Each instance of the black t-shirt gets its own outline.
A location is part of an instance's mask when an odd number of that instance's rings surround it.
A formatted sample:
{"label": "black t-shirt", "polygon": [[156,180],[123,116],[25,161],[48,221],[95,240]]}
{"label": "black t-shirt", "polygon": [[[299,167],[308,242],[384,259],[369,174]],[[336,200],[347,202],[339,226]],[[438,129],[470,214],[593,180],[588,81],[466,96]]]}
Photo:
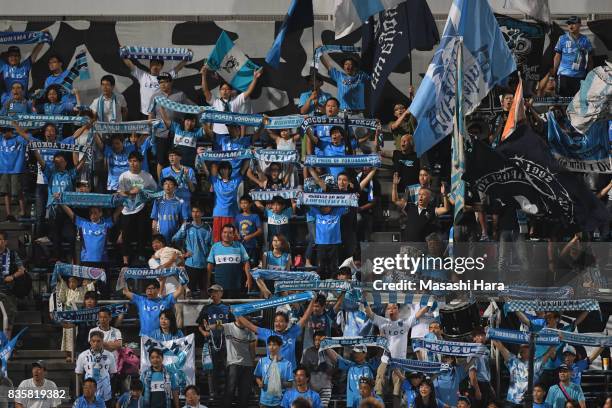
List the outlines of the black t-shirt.
{"label": "black t-shirt", "polygon": [[398,150],[394,150],[392,159],[395,172],[399,173],[401,179],[398,188],[398,193],[404,192],[406,186],[418,183],[418,178],[420,167],[420,163],[415,152],[405,154]]}
{"label": "black t-shirt", "polygon": [[[380,196],[381,192],[381,187],[379,182],[374,178],[364,189],[359,192],[359,198],[358,203],[360,207],[374,201],[378,197]],[[374,209],[375,208],[371,208],[365,211],[366,214],[372,214]]]}

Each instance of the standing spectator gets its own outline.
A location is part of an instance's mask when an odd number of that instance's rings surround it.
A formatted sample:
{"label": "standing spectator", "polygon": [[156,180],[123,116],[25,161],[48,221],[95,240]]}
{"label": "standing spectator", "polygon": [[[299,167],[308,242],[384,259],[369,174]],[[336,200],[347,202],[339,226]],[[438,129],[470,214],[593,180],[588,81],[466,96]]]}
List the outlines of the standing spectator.
{"label": "standing spectator", "polygon": [[[23,380],[19,385],[17,389],[21,391],[21,397],[15,399],[15,408],[54,408],[61,405],[61,400],[52,398],[51,397],[54,390],[58,390],[56,384],[52,381],[45,378],[47,372],[45,360],[37,360],[31,364],[32,378]],[[43,397],[41,394],[38,398],[31,397],[33,398],[27,397],[28,394],[28,390],[37,391],[47,390],[47,395]]]}
{"label": "standing spectator", "polygon": [[423,374],[419,372],[410,372],[407,376],[402,383],[402,390],[404,394],[405,405],[409,408],[414,408],[415,406],[417,396],[420,395],[420,384],[423,382],[424,378]]}
{"label": "standing spectator", "polygon": [[[75,113],[75,105],[71,98],[62,98],[62,89],[60,84],[55,84],[50,86],[46,89],[42,105],[36,108],[37,112],[46,114],[47,115],[70,115]],[[76,96],[77,104],[80,104],[80,96],[77,88],[73,88],[72,93]],[[72,96],[70,93],[68,96]]]}
{"label": "standing spectator", "polygon": [[95,332],[101,332],[103,335],[103,341],[102,345],[104,349],[114,353],[115,361],[117,356],[116,351],[122,347],[122,335],[120,330],[114,327],[110,326],[112,316],[110,311],[106,309],[101,309],[98,313],[98,326],[90,330],[89,335],[89,339],[91,339],[91,335]]}
{"label": "standing spectator", "polygon": [[341,237],[341,229],[340,220],[342,215],[349,211],[347,207],[327,207],[310,207],[308,211],[314,217],[316,226],[315,241],[317,252],[318,268],[318,272],[322,279],[327,279],[331,278],[337,269],[339,262],[339,253],[342,242]]}
{"label": "standing spectator", "polygon": [[488,141],[492,148],[495,148],[501,141],[501,136],[508,118],[509,114],[514,98],[514,94],[511,90],[507,90],[501,94],[501,106],[502,110],[495,115],[490,121],[490,131]]}
{"label": "standing spectator", "polygon": [[226,342],[227,357],[226,364],[226,377],[223,407],[231,407],[234,399],[235,390],[238,393],[238,407],[247,407],[251,391],[253,379],[253,369],[257,339],[255,335],[245,327],[238,321],[223,324],[223,331]]}
{"label": "standing spectator", "polygon": [[109,408],[105,403],[105,402],[102,398],[98,396],[97,387],[98,384],[94,378],[88,378],[83,381],[83,394],[76,399],[73,405],[73,408],[105,408]]}
{"label": "standing spectator", "polygon": [[12,328],[17,310],[17,299],[12,291],[15,280],[25,275],[26,271],[22,261],[16,252],[8,248],[7,232],[0,231],[0,267],[2,267],[2,275],[0,281],[0,299],[4,305],[6,312],[8,322],[8,326],[4,329],[7,339],[11,339]]}
{"label": "standing spectator", "polygon": [[546,392],[546,388],[541,383],[536,383],[533,387],[533,407],[536,408],[553,408],[549,403],[545,402]]}
{"label": "standing spectator", "polygon": [[[378,206],[379,198],[381,195],[381,187],[379,182],[374,176],[367,184],[365,188],[361,188],[359,192],[358,210],[357,217],[357,242],[366,242],[370,240],[370,236],[373,230],[375,213],[374,215],[375,208]],[[376,168],[366,167],[357,175],[357,182],[360,183],[365,180],[370,173],[376,172]]]}
{"label": "standing spectator", "polygon": [[302,355],[301,364],[310,372],[310,387],[320,395],[322,407],[327,407],[330,401],[332,393],[332,377],[334,369],[334,365],[331,359],[325,354],[320,359],[319,352],[321,341],[326,337],[324,331],[315,331],[313,334],[313,345],[305,349]]}
{"label": "standing spectator", "polygon": [[572,97],[580,90],[580,81],[586,77],[587,71],[591,70],[593,66],[592,54],[593,48],[588,38],[580,33],[581,25],[581,18],[577,16],[572,16],[567,19],[568,32],[560,36],[555,47],[555,53],[553,61],[553,67],[559,78],[558,83],[559,95],[563,97]]}
{"label": "standing spectator", "polygon": [[[148,109],[151,104],[153,96],[156,94],[160,87],[158,78],[164,65],[164,60],[151,59],[149,62],[149,68],[148,72],[143,70],[127,58],[123,60],[124,64],[130,69],[131,75],[135,77],[139,83],[140,105],[140,109],[143,120],[148,117],[149,110]],[[173,69],[168,72],[171,78],[176,78],[178,73],[188,62],[184,60],[179,62]]]}
{"label": "standing spectator", "polygon": [[128,146],[124,143],[123,135],[117,134],[113,134],[111,137],[111,142],[110,146],[105,146],[101,138],[100,134],[96,134],[94,138],[99,150],[103,151],[105,167],[107,174],[107,193],[114,193],[118,190],[119,177],[125,172],[129,170],[129,165],[128,158],[130,153],[135,150],[134,145]]}
{"label": "standing spectator", "polygon": [[189,280],[188,287],[191,292],[191,297],[199,297],[201,291],[206,293],[207,289],[207,257],[212,244],[212,233],[209,226],[203,222],[202,218],[203,214],[202,207],[198,204],[192,205],[191,215],[192,221],[183,224],[179,230],[172,238],[173,242],[183,241],[185,267]]}
{"label": "standing spectator", "polygon": [[9,95],[4,99],[0,113],[4,116],[13,116],[19,114],[26,114],[33,113],[34,110],[32,102],[28,100],[25,96],[26,91],[21,83],[15,81],[11,86]]}
{"label": "standing spectator", "polygon": [[[58,279],[58,283],[55,289],[55,300],[63,305],[64,310],[78,310],[78,304],[84,301],[85,294],[90,291],[94,291],[95,287],[94,282],[80,281],[77,277],[71,276],[65,280],[60,277]],[[61,350],[66,353],[65,361],[68,363],[73,363],[74,341],[74,332],[73,325],[68,323],[63,323]],[[87,338],[87,343],[89,342],[89,338]]]}
{"label": "standing spectator", "polygon": [[163,168],[161,174],[161,178],[162,180],[169,177],[173,178],[177,182],[176,196],[184,201],[189,208],[191,205],[191,197],[196,188],[197,183],[195,173],[192,167],[182,165],[182,153],[177,149],[172,149],[169,153],[169,160],[170,166]]}
{"label": "standing spectator", "polygon": [[[6,62],[0,58],[0,73],[2,76],[5,90],[11,89],[14,83],[20,83],[23,90],[27,90],[28,88],[30,73],[32,65],[37,58],[45,43],[40,42],[35,45],[29,57],[22,61],[21,60],[21,52],[18,46],[9,46],[7,50],[7,58]],[[1,98],[1,102],[4,103],[6,97],[8,96],[6,90]],[[48,33],[46,29],[42,31]]]}
{"label": "standing spectator", "polygon": [[111,375],[116,374],[117,370],[114,355],[107,350],[104,350],[103,345],[104,334],[98,331],[95,331],[89,334],[90,349],[82,352],[77,359],[75,371],[79,376],[80,380],[92,378],[96,381],[97,387],[96,396],[106,402],[107,408],[112,408],[111,400],[113,396],[111,389]]}
{"label": "standing spectator", "polygon": [[169,372],[163,364],[163,352],[158,349],[151,349],[149,352],[150,367],[145,370],[141,374],[141,381],[144,387],[144,391],[143,395],[145,407],[166,408],[179,408],[179,387],[175,380],[176,376]]}
{"label": "standing spectator", "polygon": [[[487,354],[472,357],[474,364],[469,371],[470,393],[470,397],[473,402],[472,406],[476,408],[485,408],[490,400],[495,397],[495,393],[491,385],[490,360],[490,355],[487,348]],[[486,333],[482,327],[478,327],[472,330],[472,339],[474,343],[486,345]]]}
{"label": "standing spectator", "polygon": [[165,237],[167,242],[170,242],[173,236],[190,217],[188,205],[184,200],[175,196],[176,189],[178,185],[175,179],[171,177],[167,177],[162,180],[164,195],[154,200],[151,214],[153,234],[158,233]]}
{"label": "standing spectator", "polygon": [[143,190],[156,190],[156,184],[153,178],[149,173],[142,170],[141,165],[143,159],[139,152],[134,151],[128,155],[129,170],[120,175],[119,179],[118,192],[120,195],[127,198],[123,205],[121,221],[121,235],[123,262],[125,266],[129,265],[129,257],[132,252],[131,247],[131,242],[137,242],[137,251],[142,251],[148,241],[150,230],[150,222],[149,213],[146,208],[147,204],[143,197]]}
{"label": "standing spectator", "polygon": [[337,364],[337,368],[347,372],[346,403],[348,407],[353,407],[360,400],[359,389],[359,383],[362,378],[374,378],[376,370],[375,361],[367,361],[367,346],[356,345],[352,349],[353,360],[348,360],[338,355],[334,350],[330,349],[326,350],[326,354]]}
{"label": "standing spectator", "polygon": [[[36,236],[41,237],[46,237],[48,233],[43,230],[47,218],[46,206],[48,195],[48,181],[43,172],[43,167],[37,162],[36,193],[35,203],[36,219]],[[43,141],[53,143],[58,142],[58,128],[55,124],[49,123],[43,127]],[[45,167],[53,168],[53,157],[59,151],[55,149],[40,149],[35,153],[35,157],[39,155],[45,163]]]}
{"label": "standing spectator", "polygon": [[288,388],[292,385],[293,379],[291,362],[284,358],[282,353],[279,354],[283,341],[279,336],[273,335],[267,339],[267,346],[268,356],[264,357],[259,360],[254,372],[255,379],[258,386],[261,389],[260,394],[259,402],[262,407],[277,407],[281,405],[284,389]]}
{"label": "standing spectator", "polygon": [[31,136],[16,125],[15,130],[8,128],[0,129],[2,136],[0,143],[0,192],[4,197],[4,201],[7,221],[16,221],[16,218],[12,215],[11,206],[11,198],[18,199],[19,205],[19,217],[25,217],[25,198],[22,183],[23,174],[26,170],[25,162],[26,148]]}
{"label": "standing spectator", "polygon": [[178,153],[183,159],[183,163],[190,167],[195,167],[197,142],[205,136],[203,127],[197,125],[197,116],[194,114],[186,114],[182,120],[182,122],[170,121],[168,114],[165,108],[161,107],[160,112],[166,126],[174,135],[173,142],[169,148]]}
{"label": "standing spectator", "polygon": [[466,364],[457,364],[455,356],[449,355],[442,355],[441,358],[442,363],[449,365],[449,370],[441,373],[433,379],[433,382],[437,396],[443,405],[446,406],[453,407],[457,405],[461,383],[467,378],[467,373]]}
{"label": "standing spectator", "polygon": [[365,109],[365,86],[370,77],[366,72],[358,70],[357,60],[351,56],[346,57],[341,61],[343,72],[332,66],[330,59],[328,55],[322,52],[321,59],[322,63],[328,71],[331,79],[335,81],[338,89],[337,96],[340,103],[340,109],[348,111],[352,113],[362,113]]}
{"label": "standing spectator", "polygon": [[395,147],[396,150],[401,150],[401,138],[407,135],[413,136],[416,126],[416,120],[405,105],[402,103],[396,103],[393,108],[393,115],[396,119],[388,123],[386,131],[392,134]]}
{"label": "standing spectator", "polygon": [[566,402],[570,400],[577,401],[580,407],[581,408],[586,408],[585,398],[581,386],[571,382],[571,368],[564,364],[562,364],[559,368],[558,374],[559,382],[551,387],[549,388],[546,400],[553,408],[563,408],[566,406]]}
{"label": "standing spectator", "polygon": [[183,286],[179,286],[174,293],[167,294],[161,298],[159,295],[161,286],[160,281],[153,279],[146,285],[145,290],[146,296],[139,295],[131,292],[127,284],[123,289],[123,294],[137,306],[140,325],[140,336],[148,335],[159,328],[159,312],[172,307],[176,303],[176,299],[182,295],[183,291]]}
{"label": "standing spectator", "polygon": [[[89,332],[98,325],[96,321],[84,321],[86,322],[77,323],[76,326],[77,331],[76,346],[76,352],[81,352],[89,348],[90,346]],[[97,306],[98,298],[98,293],[93,290],[88,290],[85,294],[83,300],[83,309],[91,309]]]}
{"label": "standing spectator", "polygon": [[414,140],[412,134],[404,134],[399,140],[399,147],[397,148],[390,154],[386,151],[381,151],[381,155],[384,157],[391,158],[393,163],[394,171],[399,174],[400,180],[398,187],[398,192],[404,192],[407,187],[419,183],[420,160],[417,157],[414,146]]}
{"label": "standing spectator", "polygon": [[210,287],[212,277],[214,272],[214,282],[222,286],[226,291],[228,298],[235,299],[240,297],[242,285],[241,276],[243,272],[245,276],[245,287],[250,290],[253,282],[250,270],[250,265],[248,255],[241,243],[235,241],[235,228],[233,224],[227,224],[222,228],[221,235],[221,241],[214,244],[211,249],[207,261],[207,269],[208,271],[207,284]]}
{"label": "standing spectator", "polygon": [[[302,115],[314,115],[321,114],[327,100],[333,96],[326,92],[321,90],[321,88],[324,83],[322,76],[316,72],[314,75],[309,75],[307,78],[309,90],[300,94],[299,101],[297,105],[299,109],[299,113]],[[314,77],[314,83],[312,82]]]}
{"label": "standing spectator", "polygon": [[359,379],[359,386],[358,390],[359,394],[359,398],[352,407],[354,408],[358,408],[361,406],[361,402],[365,400],[373,398],[381,403],[384,403],[383,399],[378,395],[374,394],[375,382],[373,379],[367,377],[363,377]]}
{"label": "standing spectator", "polygon": [[258,237],[263,235],[261,221],[258,214],[251,213],[253,202],[249,195],[243,195],[240,199],[239,204],[241,212],[235,217],[235,223],[240,239],[241,243],[244,247],[249,257],[249,261],[251,265],[259,265],[260,251],[258,243]]}
{"label": "standing spectator", "polygon": [[[582,373],[588,369],[592,361],[593,361],[604,351],[604,347],[598,347],[593,350],[590,356],[586,357],[587,358],[577,360],[576,351],[574,346],[567,344],[563,350],[564,363],[571,369],[571,382],[578,385],[581,385]],[[561,341],[564,334],[559,334]]]}
{"label": "standing spectator", "polygon": [[115,78],[111,75],[104,75],[100,81],[101,95],[93,100],[90,106],[91,111],[96,115],[96,119],[102,122],[121,122],[128,117],[128,110],[127,103],[122,94],[114,91],[115,85]]}
{"label": "standing spectator", "polygon": [[286,200],[279,196],[274,196],[271,204],[271,208],[266,208],[265,213],[267,220],[267,231],[268,249],[274,236],[282,235],[290,240],[290,233],[289,222],[293,214],[293,208],[286,205]]}
{"label": "standing spectator", "polygon": [[[155,102],[155,97],[163,97],[180,104],[184,104],[193,105],[194,103],[181,91],[174,91],[172,85],[173,78],[171,74],[164,72],[158,75],[157,79],[159,87],[150,98],[150,103],[147,109],[149,119],[163,119],[161,111],[163,107]],[[161,171],[168,163],[168,152],[170,148],[170,134],[168,129],[163,129],[156,132],[155,136],[155,140],[157,164],[157,169],[156,173],[159,179]],[[178,120],[184,116],[180,113],[171,111],[166,113],[170,122]]]}
{"label": "standing spectator", "polygon": [[294,378],[294,388],[291,388],[285,391],[280,405],[284,408],[290,408],[295,400],[299,398],[302,398],[310,402],[312,408],[322,408],[321,398],[318,393],[314,391],[309,387],[310,375],[309,371],[303,366],[298,366],[293,370]]}
{"label": "standing spectator", "polygon": [[[0,359],[0,392],[4,395],[8,395],[9,391],[15,389],[12,380],[8,376],[4,368],[4,364]],[[0,408],[9,408],[9,402],[7,397],[2,401],[0,403]]]}

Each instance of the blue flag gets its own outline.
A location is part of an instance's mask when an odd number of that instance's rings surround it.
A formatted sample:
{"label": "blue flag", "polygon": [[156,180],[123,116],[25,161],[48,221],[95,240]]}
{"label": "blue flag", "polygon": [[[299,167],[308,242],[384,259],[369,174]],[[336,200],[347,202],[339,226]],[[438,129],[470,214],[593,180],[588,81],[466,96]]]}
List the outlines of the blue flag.
{"label": "blue flag", "polygon": [[0,353],[0,359],[2,362],[2,373],[5,377],[7,374],[7,363],[10,358],[15,347],[18,341],[21,336],[29,327],[25,327],[16,335],[9,341],[1,346]]}
{"label": "blue flag", "polygon": [[612,173],[612,161],[609,153],[608,128],[608,123],[604,121],[595,122],[587,131],[584,135],[576,131],[566,119],[563,124],[566,130],[560,126],[552,112],[547,112],[548,132],[548,137],[549,145],[553,154],[562,166],[571,171],[578,172]]}
{"label": "blue flag", "polygon": [[425,76],[409,108],[419,123],[414,135],[417,155],[420,156],[448,135],[453,132],[454,102],[456,90],[457,50],[454,43],[459,41],[459,37],[463,37],[464,115],[470,115],[494,86],[516,70],[516,63],[504,39],[494,15],[486,0],[453,0],[440,45],[436,51]]}
{"label": "blue flag", "polygon": [[280,61],[280,57],[282,44],[286,35],[308,27],[313,27],[314,20],[312,0],[292,0],[286,16],[272,46],[266,56],[265,61],[274,68],[278,68]]}
{"label": "blue flag", "polygon": [[212,69],[218,72],[221,77],[234,88],[242,92],[246,90],[253,79],[255,71],[260,68],[255,64],[233,43],[228,34],[224,30],[218,39],[207,61],[207,65]]}

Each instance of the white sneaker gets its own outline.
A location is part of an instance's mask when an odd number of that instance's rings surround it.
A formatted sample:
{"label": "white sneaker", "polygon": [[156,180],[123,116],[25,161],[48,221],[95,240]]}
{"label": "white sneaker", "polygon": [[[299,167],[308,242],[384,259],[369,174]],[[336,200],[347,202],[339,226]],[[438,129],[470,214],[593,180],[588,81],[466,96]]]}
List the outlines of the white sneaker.
{"label": "white sneaker", "polygon": [[51,243],[51,241],[46,235],[35,240],[36,243],[41,244],[47,244]]}

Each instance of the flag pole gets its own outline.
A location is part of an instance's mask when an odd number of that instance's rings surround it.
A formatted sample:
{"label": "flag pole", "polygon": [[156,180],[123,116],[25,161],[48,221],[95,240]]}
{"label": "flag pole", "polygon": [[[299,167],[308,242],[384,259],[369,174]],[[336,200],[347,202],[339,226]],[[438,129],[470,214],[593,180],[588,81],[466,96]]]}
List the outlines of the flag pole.
{"label": "flag pole", "polygon": [[[317,71],[316,64],[316,55],[315,32],[315,24],[314,19],[313,17],[312,34],[312,51],[313,57],[312,55],[313,60],[312,73],[312,91],[315,92],[316,88],[316,75]],[[315,108],[315,115],[318,108],[318,95],[317,98],[314,102]]]}

